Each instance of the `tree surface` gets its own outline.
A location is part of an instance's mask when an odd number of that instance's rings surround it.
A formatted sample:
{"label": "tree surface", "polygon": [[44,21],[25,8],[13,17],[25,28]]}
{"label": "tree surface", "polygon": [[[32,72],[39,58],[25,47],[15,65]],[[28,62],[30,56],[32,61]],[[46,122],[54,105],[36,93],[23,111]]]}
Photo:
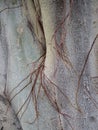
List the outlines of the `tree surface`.
{"label": "tree surface", "polygon": [[98,1],[96,0],[26,0],[0,0],[0,68],[0,129],[3,130],[98,130]]}

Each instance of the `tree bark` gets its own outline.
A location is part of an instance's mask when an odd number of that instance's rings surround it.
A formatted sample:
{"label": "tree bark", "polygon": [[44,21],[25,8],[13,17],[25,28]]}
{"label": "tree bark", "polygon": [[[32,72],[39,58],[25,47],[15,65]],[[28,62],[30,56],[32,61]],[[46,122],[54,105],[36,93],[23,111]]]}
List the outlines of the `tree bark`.
{"label": "tree bark", "polygon": [[[69,0],[38,0],[34,1],[30,0],[26,1],[26,0],[1,0],[0,3],[0,61],[1,59],[0,68],[0,92],[1,98],[0,102],[1,106],[1,112],[4,108],[4,112],[0,114],[0,118],[1,122],[0,126],[1,130],[14,130],[18,129],[29,130],[72,130],[98,130],[98,100],[97,102],[98,94],[98,43],[97,45],[98,39],[98,0],[73,0],[71,4]],[[33,67],[37,67],[34,63],[45,51],[44,73],[47,77],[50,84],[45,87],[50,90],[51,98],[56,102],[52,102],[56,105],[57,111],[49,99],[42,86],[39,94],[37,102],[38,114],[38,118],[36,118],[36,111],[34,101],[31,100],[26,102],[26,103],[20,111],[20,109],[26,100],[32,88],[32,81],[28,85],[29,79],[25,77],[31,72]],[[36,84],[36,94],[39,89],[40,80],[40,76]],[[6,120],[8,120],[3,122],[5,114],[4,113],[9,105],[10,105],[6,115]],[[35,75],[31,76],[34,82]],[[36,2],[34,7],[33,3],[31,2]],[[19,83],[23,80],[24,81],[20,84]],[[54,82],[56,85],[52,86]],[[25,6],[25,2],[26,2],[27,7]],[[24,86],[28,83],[27,87]],[[41,17],[39,19],[37,15]],[[22,79],[26,78],[26,80]],[[23,5],[25,8],[24,10]],[[26,87],[23,89],[21,88]]]}

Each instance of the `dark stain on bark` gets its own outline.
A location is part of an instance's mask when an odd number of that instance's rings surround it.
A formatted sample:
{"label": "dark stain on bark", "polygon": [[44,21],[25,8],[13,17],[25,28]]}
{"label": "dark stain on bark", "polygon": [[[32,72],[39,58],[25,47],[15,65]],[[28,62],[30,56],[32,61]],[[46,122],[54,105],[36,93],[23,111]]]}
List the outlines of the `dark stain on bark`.
{"label": "dark stain on bark", "polygon": [[5,104],[3,105],[8,105],[8,100],[4,97],[1,95],[0,96],[0,101],[1,101]]}
{"label": "dark stain on bark", "polygon": [[5,130],[2,128],[4,128],[2,125],[1,130]]}
{"label": "dark stain on bark", "polygon": [[90,116],[89,119],[90,122],[96,122],[96,118],[94,116]]}

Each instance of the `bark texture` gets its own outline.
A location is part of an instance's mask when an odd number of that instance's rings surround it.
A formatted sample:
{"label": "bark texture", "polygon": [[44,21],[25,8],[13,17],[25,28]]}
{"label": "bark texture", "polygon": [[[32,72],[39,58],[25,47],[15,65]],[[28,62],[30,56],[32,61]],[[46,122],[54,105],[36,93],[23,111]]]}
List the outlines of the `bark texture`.
{"label": "bark texture", "polygon": [[[44,32],[41,32],[41,28],[38,20],[35,15],[30,4],[31,0],[28,0],[29,16],[24,11],[21,0],[0,0],[0,65],[0,117],[0,126],[1,130],[66,130],[98,130],[98,43],[98,39],[96,39],[85,66],[85,61],[89,52],[95,37],[98,33],[98,0],[73,0],[71,8],[71,12],[63,27],[59,27],[59,31],[57,31],[57,40],[59,45],[59,38],[64,30],[66,33],[66,39],[63,40],[64,44],[63,48],[65,49],[65,57],[68,57],[63,64],[62,59],[57,57],[57,53],[55,49],[55,40],[51,40],[52,37],[56,29],[68,13],[70,9],[70,0],[62,1],[64,0],[37,0],[35,1],[37,9],[41,11],[41,16],[43,28]],[[17,95],[11,102],[11,104],[9,104],[9,100],[24,86],[29,82],[29,79],[25,80],[20,86],[11,93],[10,93],[12,89],[16,87],[18,83],[22,81],[32,70],[32,62],[39,58],[43,53],[43,48],[40,48],[38,41],[43,43],[44,48],[46,48],[45,73],[59,88],[69,98],[65,98],[63,94],[56,88],[55,91],[55,96],[58,103],[60,107],[61,112],[66,115],[65,117],[54,109],[49,101],[42,88],[41,89],[38,100],[37,105],[39,113],[38,119],[34,123],[30,123],[36,118],[36,114],[33,102],[27,103],[21,110],[16,117],[15,115],[19,110],[27,98],[30,92],[32,85],[32,83]],[[34,23],[34,30],[35,34],[31,32],[29,27],[28,29],[28,24],[27,17]],[[36,85],[36,90],[38,92],[39,80]],[[22,114],[27,106],[26,105],[27,104],[29,106],[23,115]],[[10,106],[6,115],[6,110],[9,105]],[[82,112],[79,112],[78,108],[80,108]],[[49,89],[52,90],[51,85]],[[66,116],[67,113],[70,117]],[[34,36],[37,35],[37,38]]]}

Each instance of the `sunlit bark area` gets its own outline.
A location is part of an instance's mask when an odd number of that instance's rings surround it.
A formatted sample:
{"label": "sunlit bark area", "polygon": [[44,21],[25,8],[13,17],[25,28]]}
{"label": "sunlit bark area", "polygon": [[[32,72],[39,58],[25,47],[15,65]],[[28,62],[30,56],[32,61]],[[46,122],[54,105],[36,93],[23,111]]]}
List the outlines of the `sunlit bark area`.
{"label": "sunlit bark area", "polygon": [[[1,108],[1,112],[4,108],[4,112],[0,114],[0,126],[1,130],[59,130],[98,130],[98,62],[98,0],[0,0],[0,68],[0,94],[1,96],[0,100]],[[4,114],[6,117],[6,122],[4,119]]]}

